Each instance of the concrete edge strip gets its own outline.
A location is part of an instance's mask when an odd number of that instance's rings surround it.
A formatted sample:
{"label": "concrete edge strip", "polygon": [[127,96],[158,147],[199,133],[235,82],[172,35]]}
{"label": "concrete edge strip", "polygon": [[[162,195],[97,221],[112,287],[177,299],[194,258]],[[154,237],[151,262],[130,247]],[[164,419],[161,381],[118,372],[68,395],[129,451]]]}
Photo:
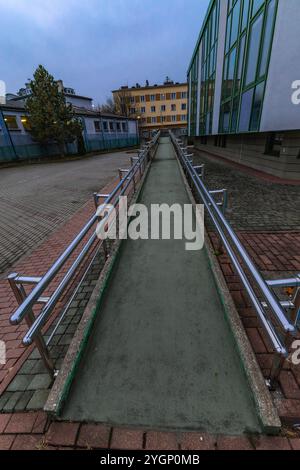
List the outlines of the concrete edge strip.
{"label": "concrete edge strip", "polygon": [[[69,393],[90,336],[94,322],[98,314],[116,262],[119,256],[122,243],[122,240],[117,240],[114,245],[112,253],[105,265],[84,312],[75,334],[72,340],[58,375],[53,385],[44,408],[45,412],[57,419],[61,412]],[[156,153],[157,147],[154,154],[146,168],[145,172],[139,183],[139,187],[137,192],[131,200],[132,204],[136,203],[140,197],[142,191],[152,163]]]}
{"label": "concrete edge strip", "polygon": [[[252,393],[259,418],[265,432],[269,434],[278,434],[281,429],[281,422],[276,408],[266,384],[260,368],[257,362],[256,357],[246,333],[239,315],[227,286],[225,279],[220,267],[210,240],[205,229],[205,239],[206,253],[215,281],[219,296],[223,305],[229,326],[233,334],[238,353],[242,362],[242,366]],[[189,198],[195,208],[196,202],[174,148],[174,151],[181,175]]]}

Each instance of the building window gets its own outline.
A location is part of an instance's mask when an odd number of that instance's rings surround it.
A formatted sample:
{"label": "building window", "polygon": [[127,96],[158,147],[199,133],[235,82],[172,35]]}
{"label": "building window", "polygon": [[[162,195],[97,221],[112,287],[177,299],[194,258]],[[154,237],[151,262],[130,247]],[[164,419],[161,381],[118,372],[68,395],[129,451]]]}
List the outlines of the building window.
{"label": "building window", "polygon": [[219,132],[254,132],[259,130],[265,85],[268,69],[269,57],[271,52],[273,33],[275,25],[277,0],[231,0],[228,7],[226,40],[224,61],[220,124]]}
{"label": "building window", "polygon": [[181,92],[181,99],[187,99],[187,92]]}
{"label": "building window", "polygon": [[176,116],[174,115],[173,114],[171,118],[172,122],[176,122]]}
{"label": "building window", "polygon": [[121,132],[121,125],[118,121],[116,124],[117,132]]}
{"label": "building window", "polygon": [[165,101],[166,99],[166,95],[165,94],[161,94],[160,97],[161,101]]}
{"label": "building window", "polygon": [[108,127],[108,123],[109,122],[105,121],[103,123],[103,128],[104,132],[108,132],[109,131]]}
{"label": "building window", "polygon": [[146,108],[145,107],[141,107],[141,113],[145,114],[144,113],[146,112]]}
{"label": "building window", "polygon": [[136,114],[136,108],[130,108],[130,114]]}
{"label": "building window", "polygon": [[165,112],[166,110],[166,106],[165,105],[161,105],[161,112]]}
{"label": "building window", "polygon": [[156,117],[152,117],[151,120],[151,121],[153,124],[157,122],[157,118]]}
{"label": "building window", "polygon": [[166,118],[167,117],[163,116],[162,115],[161,120],[162,123],[166,122]]}
{"label": "building window", "polygon": [[122,130],[125,134],[127,131],[127,123],[123,122],[122,123]]}
{"label": "building window", "polygon": [[110,122],[109,125],[110,132],[114,132],[115,131],[115,127],[114,122]]}
{"label": "building window", "polygon": [[187,109],[187,104],[186,103],[182,103],[181,106],[181,110],[184,111]]}
{"label": "building window", "polygon": [[29,131],[33,130],[32,129],[30,122],[29,117],[25,116],[21,116],[21,120],[24,130]]}
{"label": "building window", "polygon": [[177,93],[171,93],[171,100],[176,100],[177,95],[175,94]]}
{"label": "building window", "polygon": [[151,112],[154,113],[156,112],[156,107],[155,106],[151,106]]}
{"label": "building window", "polygon": [[266,156],[267,155],[278,157],[280,157],[283,141],[283,134],[273,133],[271,133],[267,138],[265,152]]}
{"label": "building window", "polygon": [[6,124],[8,129],[11,130],[19,130],[19,126],[18,125],[16,116],[9,115],[5,115],[4,118],[4,120]]}
{"label": "building window", "polygon": [[135,103],[135,97],[130,97],[130,103],[133,104]]}
{"label": "building window", "polygon": [[140,98],[140,100],[141,102],[145,102],[145,97],[143,94]]}
{"label": "building window", "polygon": [[100,121],[94,121],[94,123],[95,131],[98,132],[96,133],[101,132],[101,125]]}
{"label": "building window", "polygon": [[182,122],[187,121],[187,116],[185,115],[181,115],[181,121],[184,121]]}
{"label": "building window", "polygon": [[176,104],[172,104],[171,107],[171,111],[174,111],[172,112],[176,111]]}
{"label": "building window", "polygon": [[155,95],[150,95],[150,101],[153,101],[151,102],[155,101]]}

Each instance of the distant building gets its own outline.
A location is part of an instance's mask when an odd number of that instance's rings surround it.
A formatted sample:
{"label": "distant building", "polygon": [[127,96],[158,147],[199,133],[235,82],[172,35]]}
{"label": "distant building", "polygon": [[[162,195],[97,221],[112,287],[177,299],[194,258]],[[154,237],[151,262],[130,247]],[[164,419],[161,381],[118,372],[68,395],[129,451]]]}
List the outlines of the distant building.
{"label": "distant building", "polygon": [[198,148],[205,148],[209,152],[259,170],[287,179],[300,179],[300,91],[300,68],[298,40],[299,35],[300,13],[299,0],[211,0],[192,58],[188,71],[189,99],[189,114],[188,133]]}
{"label": "distant building", "polygon": [[[85,96],[77,95],[74,89],[69,87],[65,87],[62,80],[58,80],[57,83],[61,92],[62,90],[66,98],[66,102],[75,106],[89,109],[93,109],[93,99]],[[31,95],[31,90],[29,84],[26,84],[25,88],[20,89],[17,95],[10,95],[14,101],[20,99],[22,100],[27,97]]]}
{"label": "distant building", "polygon": [[[67,101],[72,105],[76,115],[81,121],[83,129],[83,139],[86,151],[98,151],[109,149],[120,148],[137,145],[139,141],[138,127],[137,120],[110,113],[100,113],[93,108],[93,100],[76,94],[74,90],[70,88],[64,88],[64,93]],[[58,148],[56,144],[49,144],[47,148],[43,148],[33,140],[31,133],[30,121],[25,108],[25,102],[29,95],[28,87],[19,91],[18,95],[10,94],[6,94],[6,103],[0,105],[0,162],[13,160],[17,158],[21,160],[36,158],[43,156],[53,155],[58,153]],[[67,152],[72,153],[77,153],[77,141],[66,145]]]}
{"label": "distant building", "polygon": [[143,87],[138,84],[134,87],[122,87],[112,92],[115,102],[119,104],[122,111],[122,100],[124,105],[128,110],[130,115],[136,117],[140,126],[141,133],[146,136],[152,131],[157,129],[161,130],[166,129],[171,129],[180,134],[186,134],[187,128],[187,106],[188,98],[187,93],[188,89],[186,83],[175,83],[168,78],[163,85],[156,85],[150,86],[148,83]]}

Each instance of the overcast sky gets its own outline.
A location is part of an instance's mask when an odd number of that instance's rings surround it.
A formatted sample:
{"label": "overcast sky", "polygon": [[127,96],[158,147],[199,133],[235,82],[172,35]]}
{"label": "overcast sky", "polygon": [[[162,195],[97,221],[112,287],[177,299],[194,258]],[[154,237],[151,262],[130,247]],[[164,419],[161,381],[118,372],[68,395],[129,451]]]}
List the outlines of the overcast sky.
{"label": "overcast sky", "polygon": [[111,90],[127,84],[131,86],[138,82],[143,86],[147,78],[151,84],[162,82],[168,74],[175,81],[185,81],[186,71],[210,0],[28,0],[0,0],[0,37],[1,41],[0,58],[0,79],[6,82],[8,92],[16,92],[32,76],[35,69],[39,64],[43,64],[56,79],[63,79],[66,86],[75,88],[77,93],[93,97],[95,104],[102,103],[110,96]]}

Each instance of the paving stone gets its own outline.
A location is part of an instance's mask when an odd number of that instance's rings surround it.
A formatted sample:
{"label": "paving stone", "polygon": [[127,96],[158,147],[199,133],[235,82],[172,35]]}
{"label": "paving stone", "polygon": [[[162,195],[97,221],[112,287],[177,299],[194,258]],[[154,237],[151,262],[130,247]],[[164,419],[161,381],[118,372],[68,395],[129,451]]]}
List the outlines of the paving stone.
{"label": "paving stone", "polygon": [[147,432],[146,437],[146,449],[151,450],[177,450],[178,448],[178,441],[176,433],[164,432]]}
{"label": "paving stone", "polygon": [[300,439],[290,439],[289,441],[291,446],[293,450],[298,451],[300,451]]}
{"label": "paving stone", "polygon": [[256,450],[273,450],[277,451],[286,450],[291,450],[291,447],[287,438],[279,437],[278,437],[261,436],[260,438],[255,441],[254,440]]}
{"label": "paving stone", "polygon": [[14,409],[16,411],[25,411],[28,404],[32,397],[34,393],[33,391],[26,391],[24,392],[23,392]]}
{"label": "paving stone", "polygon": [[11,447],[14,441],[15,437],[14,435],[10,436],[11,435],[0,435],[0,450],[9,450]]}
{"label": "paving stone", "polygon": [[23,393],[23,392],[19,391],[21,392],[14,392],[6,403],[3,408],[3,410],[5,413],[13,411],[17,403],[21,397]]}
{"label": "paving stone", "polygon": [[85,424],[81,426],[79,437],[77,442],[77,446],[84,448],[91,449],[108,449],[109,445],[110,431],[110,427],[102,425]]}
{"label": "paving stone", "polygon": [[36,361],[31,359],[28,359],[24,364],[20,370],[19,373],[22,374],[30,374],[33,368],[36,363]]}
{"label": "paving stone", "polygon": [[45,436],[47,444],[53,446],[74,446],[76,441],[77,435],[79,428],[79,424],[74,423],[55,422],[51,424],[49,429]]}
{"label": "paving stone", "polygon": [[143,431],[137,430],[132,430],[120,428],[114,428],[113,430],[111,442],[111,449],[128,450],[136,450],[143,449],[143,435],[144,435]]}
{"label": "paving stone", "polygon": [[45,366],[42,360],[40,358],[35,360],[34,359],[34,364],[32,368],[31,373],[32,375],[41,374],[45,373]]}
{"label": "paving stone", "polygon": [[237,450],[245,451],[254,450],[248,438],[243,436],[238,437],[232,436],[222,436],[218,438],[217,443],[217,449],[220,450],[230,451]]}
{"label": "paving stone", "polygon": [[11,397],[13,394],[13,392],[4,392],[2,396],[0,398],[0,410],[4,410],[3,409],[5,405]]}
{"label": "paving stone", "polygon": [[24,375],[18,374],[15,378],[11,383],[7,389],[7,391],[13,392],[20,391],[25,391],[32,380],[33,376],[31,375]]}
{"label": "paving stone", "polygon": [[0,433],[1,435],[4,431],[7,425],[11,418],[11,414],[4,414],[0,413]]}
{"label": "paving stone", "polygon": [[11,418],[4,431],[7,434],[27,434],[31,433],[32,430],[37,417],[37,413],[14,413],[11,417]]}
{"label": "paving stone", "polygon": [[42,435],[17,435],[11,449],[14,450],[27,450],[25,451],[34,450],[46,450],[44,442],[44,436]]}
{"label": "paving stone", "polygon": [[43,409],[49,395],[50,391],[50,390],[46,389],[48,390],[37,390],[33,393],[32,397],[28,403],[26,407],[27,410],[31,411]]}
{"label": "paving stone", "polygon": [[43,390],[49,388],[52,382],[53,381],[49,375],[50,374],[38,374],[33,377],[33,379],[31,376],[31,380],[27,387],[27,390]]}
{"label": "paving stone", "polygon": [[215,436],[204,433],[190,432],[188,433],[183,433],[180,439],[180,446],[182,450],[215,450],[216,440]]}

